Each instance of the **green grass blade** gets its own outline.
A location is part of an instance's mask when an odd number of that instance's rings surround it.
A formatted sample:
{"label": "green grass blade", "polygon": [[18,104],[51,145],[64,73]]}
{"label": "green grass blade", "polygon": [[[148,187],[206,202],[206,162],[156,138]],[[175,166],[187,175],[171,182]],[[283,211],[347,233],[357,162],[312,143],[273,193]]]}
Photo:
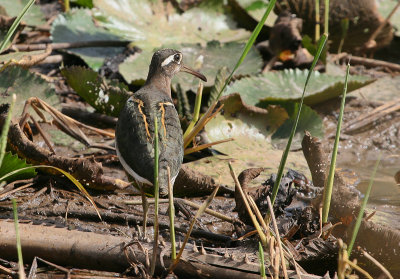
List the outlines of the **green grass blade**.
{"label": "green grass blade", "polygon": [[199,118],[201,105],[203,89],[203,84],[204,83],[200,82],[196,96],[194,110],[192,119],[190,123],[183,136],[184,138],[188,136],[189,134],[193,129]]}
{"label": "green grass blade", "polygon": [[342,122],[345,105],[346,96],[349,73],[350,68],[350,64],[348,63],[346,71],[346,75],[345,80],[343,91],[341,104],[336,133],[331,159],[330,169],[326,185],[325,186],[323,197],[322,223],[326,223],[328,221],[328,217],[329,213],[331,198],[333,187],[334,177],[336,166],[336,161],[339,141],[340,137],[340,133]]}
{"label": "green grass blade", "polygon": [[358,215],[355,226],[353,232],[352,237],[347,250],[348,256],[349,257],[350,257],[355,241],[356,238],[362,221],[365,209],[366,206],[370,195],[371,190],[375,177],[377,170],[381,160],[381,154],[379,154],[379,155],[370,178],[369,184]]}
{"label": "green grass blade", "polygon": [[173,262],[176,258],[176,245],[175,234],[174,221],[175,211],[173,199],[173,186],[171,182],[170,169],[168,166],[168,188],[169,208],[170,228],[171,249],[171,258]]}
{"label": "green grass blade", "polygon": [[14,199],[12,199],[13,209],[14,221],[16,236],[16,242],[17,248],[18,260],[19,278],[22,279],[26,277],[25,274],[23,262],[22,252],[20,236],[19,232],[18,215],[16,200]]}
{"label": "green grass blade", "polygon": [[216,101],[220,98],[227,85],[228,85],[233,76],[233,75],[238,68],[242,63],[253,45],[263,26],[267,18],[274,7],[275,5],[276,0],[273,0],[269,1],[268,6],[264,14],[253,31],[252,34],[247,42],[241,55],[232,71],[220,91],[216,99]]}
{"label": "green grass blade", "polygon": [[0,48],[0,53],[2,53],[10,40],[12,36],[15,32],[23,17],[34,3],[35,3],[35,0],[30,0],[25,6],[24,8],[15,20],[1,43]]}
{"label": "green grass blade", "polygon": [[265,269],[264,254],[264,250],[262,246],[261,242],[259,242],[259,253],[260,269],[260,275],[261,279],[267,279]]}
{"label": "green grass blade", "polygon": [[283,176],[283,172],[290,149],[294,135],[296,131],[304,99],[304,97],[307,87],[309,81],[312,73],[326,43],[328,37],[327,34],[323,34],[320,39],[318,46],[317,52],[315,56],[309,71],[304,87],[299,107],[297,114],[296,119],[292,128],[288,141],[281,159],[276,180],[273,188],[271,200],[272,204],[273,205],[276,198],[281,180]]}
{"label": "green grass blade", "polygon": [[153,182],[154,188],[155,207],[154,212],[154,238],[152,259],[150,269],[150,276],[153,277],[155,270],[156,263],[157,259],[157,251],[158,245],[159,227],[158,219],[159,203],[159,150],[158,127],[158,119],[155,115],[154,122],[154,184]]}
{"label": "green grass blade", "polygon": [[215,197],[219,189],[218,185],[213,191],[209,197],[205,200],[199,208],[194,217],[191,221],[189,227],[189,228],[181,247],[175,260],[171,262],[171,264],[168,270],[168,273],[172,273],[178,264],[182,255],[184,251],[184,249],[188,241],[195,224],[211,203],[212,201]]}
{"label": "green grass blade", "polygon": [[16,96],[17,95],[13,94],[12,101],[9,108],[8,114],[3,126],[1,135],[0,140],[0,167],[1,167],[5,154],[6,147],[9,128],[12,116],[13,109],[15,105],[16,101]]}

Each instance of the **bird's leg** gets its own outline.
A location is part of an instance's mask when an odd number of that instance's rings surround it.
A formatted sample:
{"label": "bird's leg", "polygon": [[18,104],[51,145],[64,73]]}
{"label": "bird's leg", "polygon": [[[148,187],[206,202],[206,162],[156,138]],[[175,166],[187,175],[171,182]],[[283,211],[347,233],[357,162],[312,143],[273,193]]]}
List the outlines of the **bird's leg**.
{"label": "bird's leg", "polygon": [[141,194],[142,199],[143,215],[143,238],[146,238],[146,234],[147,230],[146,231],[147,223],[147,217],[149,205],[144,189],[143,185],[141,183],[137,183],[139,186]]}

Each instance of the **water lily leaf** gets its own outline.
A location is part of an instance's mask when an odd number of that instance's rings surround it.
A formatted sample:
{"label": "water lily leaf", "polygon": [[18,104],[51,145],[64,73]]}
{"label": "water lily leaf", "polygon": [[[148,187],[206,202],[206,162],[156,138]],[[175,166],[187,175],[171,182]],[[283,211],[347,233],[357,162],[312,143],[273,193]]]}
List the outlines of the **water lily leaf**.
{"label": "water lily leaf", "polygon": [[[264,14],[267,7],[269,1],[259,0],[229,0],[229,4],[233,9],[235,14],[239,17],[244,18],[248,22],[252,21],[253,22],[252,26],[248,26],[254,28],[261,19]],[[273,26],[276,19],[277,19],[277,15],[275,15],[272,11],[264,24],[269,27]]]}
{"label": "water lily leaf", "polygon": [[[227,88],[223,95],[239,92],[245,103],[252,105],[262,106],[266,103],[290,101],[299,101],[301,97],[305,82],[308,74],[308,70],[290,69],[278,72],[268,72],[261,75],[243,78],[237,81]],[[344,77],[338,76],[334,76],[317,72],[313,72],[310,79],[305,96],[304,103],[310,105],[316,104],[338,96],[343,92]],[[373,82],[371,78],[364,76],[350,76],[348,84],[348,92],[352,91]]]}
{"label": "water lily leaf", "polygon": [[107,84],[94,70],[78,66],[73,66],[68,68],[64,68],[60,71],[66,79],[69,85],[87,102],[99,112],[113,116],[119,116],[120,110],[122,109],[130,95],[127,86],[121,83]]}
{"label": "water lily leaf", "polygon": [[[301,147],[301,141],[304,135],[304,131],[309,131],[313,137],[323,138],[324,134],[324,128],[322,119],[319,116],[316,111],[315,111],[306,105],[303,105],[296,131],[295,136],[293,140],[291,148],[296,149]],[[280,126],[272,136],[273,143],[285,146],[288,138],[290,134],[298,112],[299,107],[299,103],[288,103],[284,105],[290,117]]]}
{"label": "water lily leaf", "polygon": [[130,40],[134,41],[135,45],[142,49],[151,50],[166,45],[189,43],[200,43],[204,46],[208,41],[215,40],[223,42],[240,41],[244,41],[250,36],[249,32],[242,29],[235,29],[235,24],[228,15],[221,13],[217,10],[203,7],[192,8],[181,14],[176,11],[169,2],[165,4],[160,0],[155,1],[141,0],[117,0],[113,1],[103,0],[94,0],[94,4],[96,11],[95,18],[101,26],[105,27],[113,33]]}
{"label": "water lily leaf", "polygon": [[361,89],[356,90],[351,94],[364,99],[366,99],[369,101],[386,102],[393,101],[399,98],[400,86],[400,76],[386,76],[378,79],[373,83],[366,86]]}
{"label": "water lily leaf", "polygon": [[60,102],[54,90],[46,80],[35,74],[30,72],[30,71],[17,66],[8,66],[0,73],[0,104],[6,103],[10,103],[13,93],[17,94],[17,100],[13,114],[14,115],[20,115],[23,109],[26,100],[32,97],[37,97],[48,103],[50,105],[56,108],[60,108]]}
{"label": "water lily leaf", "polygon": [[[17,16],[21,13],[24,8],[29,1],[30,0],[16,0],[12,1],[8,0],[0,0],[0,6],[4,7],[7,14],[7,15],[12,17]],[[44,16],[38,5],[34,4],[25,15],[22,20],[27,24],[30,25],[42,25],[46,23]]]}
{"label": "water lily leaf", "polygon": [[[27,164],[25,159],[21,159],[16,155],[15,155],[10,152],[6,152],[2,163],[0,169],[0,177],[2,177],[7,174],[13,171],[32,166],[31,164]],[[28,169],[17,173],[11,176],[6,179],[5,180],[9,183],[16,180],[22,179],[26,179],[34,177],[37,173],[34,169]]]}
{"label": "water lily leaf", "polygon": [[[53,22],[51,30],[51,35],[53,42],[57,43],[62,42],[100,41],[122,41],[121,37],[111,33],[104,29],[95,25],[92,19],[92,14],[91,10],[85,9],[71,9],[69,13],[65,14],[60,14]],[[114,56],[122,52],[124,48],[120,47],[93,47],[89,48],[76,48],[67,50],[68,53],[71,53],[76,55],[83,59],[89,66],[95,70],[98,70],[103,64],[106,57]]]}
{"label": "water lily leaf", "polygon": [[[204,74],[209,80],[203,85],[207,87],[213,86],[215,81],[214,77],[216,76],[219,69],[224,66],[232,69],[240,56],[245,44],[234,42],[222,44],[216,41],[211,41],[204,47],[198,44],[166,45],[162,47],[179,49],[183,54],[183,60],[184,64],[197,70]],[[121,64],[119,69],[121,74],[127,81],[136,83],[146,79],[148,71],[149,64],[151,60],[152,51],[143,51],[142,53],[134,55],[126,60]],[[235,73],[238,75],[248,75],[258,73],[262,66],[262,58],[255,48],[252,48],[244,61]],[[176,90],[176,85],[179,83],[183,91],[193,90],[197,88],[199,80],[191,75],[184,73],[180,73],[173,78],[172,85]]]}
{"label": "water lily leaf", "polygon": [[[234,186],[230,176],[227,164],[228,160],[234,161],[233,165],[240,171],[252,167],[262,167],[272,169],[272,172],[276,172],[282,154],[282,150],[276,149],[271,142],[271,135],[288,117],[286,110],[279,106],[270,106],[266,109],[245,105],[238,94],[233,94],[228,97],[224,97],[220,100],[224,105],[224,113],[219,115],[208,123],[205,128],[210,142],[234,137],[234,141],[219,144],[213,147],[215,149],[227,155],[216,155],[185,164],[213,177],[217,182]],[[307,164],[301,152],[291,152],[289,156],[287,167],[308,173],[307,168]]]}
{"label": "water lily leaf", "polygon": [[[384,19],[385,18],[389,15],[398,2],[397,0],[386,0],[382,1],[376,1],[378,10]],[[391,17],[390,22],[395,28],[395,34],[396,36],[400,36],[400,13],[398,9],[395,14]]]}

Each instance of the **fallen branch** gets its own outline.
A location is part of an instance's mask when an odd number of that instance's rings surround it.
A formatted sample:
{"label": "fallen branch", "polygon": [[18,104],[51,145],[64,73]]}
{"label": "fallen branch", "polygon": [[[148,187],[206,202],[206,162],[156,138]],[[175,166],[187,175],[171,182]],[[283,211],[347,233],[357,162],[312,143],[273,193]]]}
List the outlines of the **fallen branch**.
{"label": "fallen branch", "polygon": [[398,64],[384,61],[375,59],[356,56],[355,56],[348,54],[344,55],[342,53],[339,57],[340,59],[338,60],[346,62],[350,60],[352,65],[362,65],[368,68],[372,68],[381,67],[385,70],[389,70],[389,72],[400,72],[400,65]]}
{"label": "fallen branch", "polygon": [[[65,229],[48,226],[25,224],[20,223],[21,241],[25,261],[32,261],[35,256],[59,265],[122,272],[130,266],[126,255],[130,258],[145,265],[146,255],[141,249],[125,249],[130,247],[132,242],[130,238]],[[184,252],[181,260],[174,271],[181,278],[203,278],[205,273],[210,278],[226,278],[233,279],[238,278],[251,279],[259,278],[258,272],[259,266],[256,259],[256,255],[252,253],[244,253],[239,249],[230,249],[230,255],[226,249],[227,256],[208,254],[204,250],[194,249],[194,245],[188,244],[188,248]],[[0,229],[2,235],[0,242],[0,252],[3,259],[15,259],[16,255],[14,223],[0,220]],[[168,243],[163,249],[158,261],[156,270],[159,275],[170,262]],[[151,243],[133,242],[142,245],[145,250],[151,250]],[[297,274],[293,271],[288,271],[290,279]],[[243,260],[247,258],[253,258],[253,262]],[[207,250],[224,251],[221,249],[212,249]],[[323,277],[312,277],[318,279]],[[160,260],[164,263],[163,267]]]}

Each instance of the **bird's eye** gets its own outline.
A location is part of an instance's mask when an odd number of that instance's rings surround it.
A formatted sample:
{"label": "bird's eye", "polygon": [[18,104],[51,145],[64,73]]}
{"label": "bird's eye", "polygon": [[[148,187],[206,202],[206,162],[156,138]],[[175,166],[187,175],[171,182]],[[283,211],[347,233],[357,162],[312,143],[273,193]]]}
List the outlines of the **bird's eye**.
{"label": "bird's eye", "polygon": [[180,54],[176,54],[174,55],[174,59],[176,62],[180,62],[181,56]]}

